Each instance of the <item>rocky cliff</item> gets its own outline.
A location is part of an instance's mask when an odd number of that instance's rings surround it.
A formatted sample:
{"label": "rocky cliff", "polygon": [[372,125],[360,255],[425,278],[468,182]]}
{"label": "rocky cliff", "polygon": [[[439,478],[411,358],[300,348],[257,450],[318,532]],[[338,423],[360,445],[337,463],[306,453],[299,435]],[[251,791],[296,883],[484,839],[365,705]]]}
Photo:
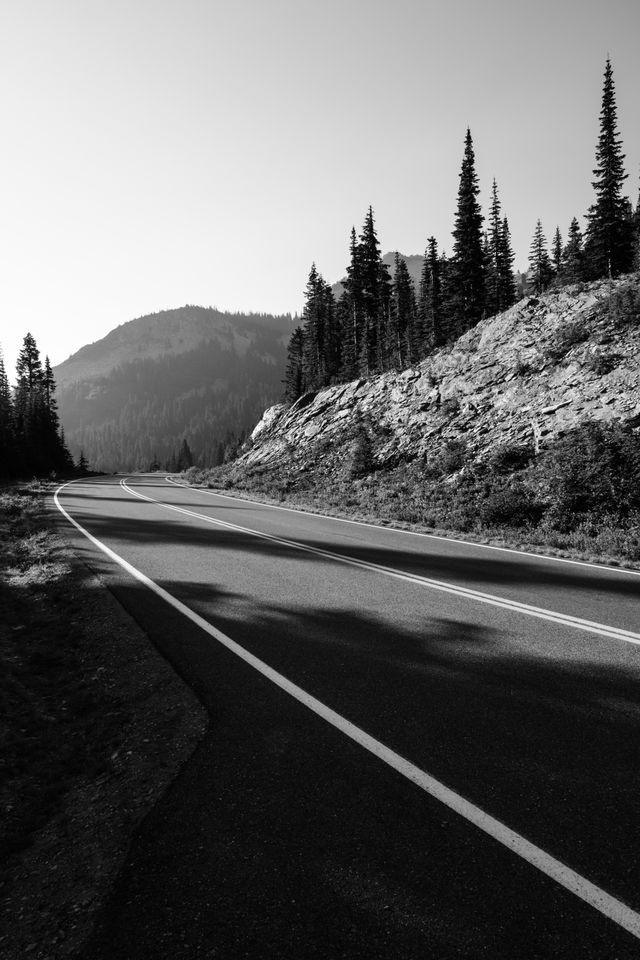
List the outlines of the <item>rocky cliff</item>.
{"label": "rocky cliff", "polygon": [[253,445],[239,461],[248,465],[295,464],[295,471],[308,469],[320,457],[340,463],[361,425],[373,440],[373,461],[376,466],[390,466],[401,461],[436,459],[451,441],[464,441],[469,459],[483,459],[499,444],[527,444],[537,449],[589,419],[608,421],[618,419],[640,426],[640,275],[634,274],[613,282],[605,281],[562,288],[539,297],[526,298],[501,315],[484,320],[449,347],[441,349],[414,368],[333,386],[302,397],[291,407],[280,405],[269,408],[252,433]]}

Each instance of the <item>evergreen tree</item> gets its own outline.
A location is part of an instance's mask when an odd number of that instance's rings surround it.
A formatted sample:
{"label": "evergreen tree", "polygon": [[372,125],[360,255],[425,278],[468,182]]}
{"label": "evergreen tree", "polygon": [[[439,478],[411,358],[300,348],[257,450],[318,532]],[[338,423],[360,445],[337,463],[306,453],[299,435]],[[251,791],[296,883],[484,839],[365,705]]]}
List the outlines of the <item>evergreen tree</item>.
{"label": "evergreen tree", "polygon": [[547,248],[547,242],[543,232],[541,221],[538,219],[530,249],[528,277],[528,292],[538,295],[544,291],[550,283],[553,276],[553,269]]}
{"label": "evergreen tree", "polygon": [[[288,345],[287,366],[286,364],[284,398],[285,402],[294,403],[305,391],[305,383],[303,369],[303,361],[304,339],[302,327],[298,325],[292,333]],[[217,462],[222,463],[222,457]]]}
{"label": "evergreen tree", "polygon": [[340,377],[345,380],[351,380],[359,374],[359,362],[364,336],[363,284],[360,251],[355,229],[352,227],[350,238],[350,262],[347,268],[347,277],[344,284],[344,291],[338,304],[337,313],[337,324],[342,332],[341,345],[341,360]]}
{"label": "evergreen tree", "polygon": [[6,478],[11,475],[15,457],[13,427],[13,408],[11,391],[2,353],[0,349],[0,476]]}
{"label": "evergreen tree", "polygon": [[561,274],[563,283],[568,284],[575,283],[581,280],[584,275],[583,239],[577,218],[574,217],[571,222],[568,233],[567,242],[563,250]]}
{"label": "evergreen tree", "polygon": [[392,287],[392,309],[390,313],[391,322],[388,331],[388,354],[389,360],[388,369],[402,370],[416,357],[418,336],[417,325],[415,290],[405,261],[396,251],[394,263],[394,277]]}
{"label": "evergreen tree", "polygon": [[357,256],[361,286],[362,310],[362,337],[358,352],[358,364],[360,374],[365,376],[383,369],[384,338],[382,333],[388,313],[391,296],[391,280],[386,264],[382,263],[372,207],[370,206],[365,219],[359,240]]}
{"label": "evergreen tree", "polygon": [[559,227],[557,225],[552,242],[552,249],[551,256],[554,274],[557,280],[561,280],[562,270],[563,247],[562,238]]}
{"label": "evergreen tree", "polygon": [[449,309],[455,325],[454,335],[459,335],[472,327],[482,318],[484,311],[484,278],[485,270],[483,253],[482,232],[483,217],[478,199],[479,189],[475,166],[475,159],[471,132],[467,130],[459,183],[458,202],[453,233],[454,247],[451,268]]}
{"label": "evergreen tree", "polygon": [[419,290],[418,311],[418,326],[420,334],[416,360],[427,356],[437,345],[441,345],[447,340],[443,328],[442,293],[442,262],[438,254],[437,243],[436,239],[432,236],[428,238],[423,263]]}
{"label": "evergreen tree", "polygon": [[501,301],[501,310],[505,310],[512,306],[518,298],[516,283],[513,267],[514,259],[515,259],[511,243],[511,238],[509,226],[506,216],[502,222],[500,237],[500,244],[499,257],[501,268],[501,289],[500,293]]}
{"label": "evergreen tree", "polygon": [[596,150],[596,166],[593,172],[595,178],[592,182],[596,195],[595,203],[590,207],[584,249],[586,275],[590,280],[608,276],[615,277],[632,269],[633,263],[633,226],[629,211],[629,202],[622,194],[623,184],[627,176],[624,170],[624,155],[617,127],[617,111],[611,61],[607,59],[605,68],[600,119],[600,132]]}
{"label": "evergreen tree", "polygon": [[326,382],[325,355],[326,322],[324,296],[325,284],[314,263],[311,267],[305,293],[305,304],[303,310],[303,370],[306,390],[317,389]]}
{"label": "evergreen tree", "polygon": [[501,213],[496,181],[494,177],[492,188],[491,202],[489,214],[489,228],[486,234],[485,265],[485,304],[487,317],[494,315],[501,311],[501,242],[502,226]]}
{"label": "evergreen tree", "polygon": [[81,450],[76,467],[76,470],[79,475],[84,476],[88,473],[88,462],[85,457],[83,450]]}
{"label": "evergreen tree", "polygon": [[184,471],[193,465],[194,462],[192,453],[186,438],[184,438],[178,454],[176,468],[178,472]]}

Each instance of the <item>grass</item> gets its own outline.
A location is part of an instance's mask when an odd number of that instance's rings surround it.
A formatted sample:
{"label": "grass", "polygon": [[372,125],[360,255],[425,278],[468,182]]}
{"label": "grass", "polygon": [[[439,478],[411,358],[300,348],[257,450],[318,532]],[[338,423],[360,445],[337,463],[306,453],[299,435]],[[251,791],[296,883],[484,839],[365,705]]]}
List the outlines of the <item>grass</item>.
{"label": "grass", "polygon": [[69,605],[67,580],[69,569],[60,543],[45,520],[44,498],[49,485],[35,483],[5,490],[0,496],[0,568],[2,616],[0,622],[0,862],[28,846],[32,833],[49,820],[56,811],[59,799],[76,776],[83,773],[105,769],[119,736],[108,701],[85,674],[79,652],[83,632]]}
{"label": "grass", "polygon": [[[588,427],[557,443],[537,458],[529,447],[497,448],[485,462],[473,461],[462,444],[446,447],[429,462],[415,461],[353,474],[351,449],[345,444],[341,450],[291,453],[285,463],[252,466],[237,462],[208,470],[191,469],[186,475],[188,482],[304,509],[486,543],[640,569],[640,513],[636,480],[640,458],[640,439],[631,434]],[[602,469],[588,477],[590,463],[602,464]]]}

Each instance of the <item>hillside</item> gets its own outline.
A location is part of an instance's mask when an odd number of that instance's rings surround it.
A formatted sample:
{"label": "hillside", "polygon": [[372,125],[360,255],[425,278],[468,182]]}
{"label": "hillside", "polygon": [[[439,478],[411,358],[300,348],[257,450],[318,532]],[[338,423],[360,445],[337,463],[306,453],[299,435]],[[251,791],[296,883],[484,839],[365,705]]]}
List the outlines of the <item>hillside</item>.
{"label": "hillside", "polygon": [[232,489],[310,509],[479,539],[617,563],[640,565],[640,275],[634,274],[611,283],[604,281],[553,290],[538,298],[528,297],[501,315],[485,319],[450,346],[438,350],[414,368],[333,386],[302,396],[293,406],[277,405],[266,411],[236,462],[209,471],[190,470],[188,481],[215,488]]}
{"label": "hillside", "polygon": [[281,404],[267,412],[252,434],[253,446],[241,459],[246,465],[292,462],[292,450],[298,467],[316,462],[320,451],[338,470],[358,422],[365,424],[373,441],[373,462],[378,468],[404,461],[436,459],[449,442],[464,442],[470,458],[485,458],[498,444],[517,443],[539,447],[589,419],[640,422],[640,278],[636,276],[610,284],[606,281],[563,288],[539,298],[527,297],[505,313],[482,321],[448,348],[440,349],[413,369],[338,385],[304,396],[290,410]]}
{"label": "hillside", "polygon": [[86,346],[53,370],[58,388],[58,404],[68,446],[76,459],[81,448],[93,469],[110,471],[146,468],[155,458],[164,463],[186,438],[195,457],[203,463],[215,463],[230,433],[237,433],[253,424],[263,408],[279,398],[287,344],[293,323],[290,316],[230,314],[203,307],[187,306],[138,318],[116,328],[100,341]]}

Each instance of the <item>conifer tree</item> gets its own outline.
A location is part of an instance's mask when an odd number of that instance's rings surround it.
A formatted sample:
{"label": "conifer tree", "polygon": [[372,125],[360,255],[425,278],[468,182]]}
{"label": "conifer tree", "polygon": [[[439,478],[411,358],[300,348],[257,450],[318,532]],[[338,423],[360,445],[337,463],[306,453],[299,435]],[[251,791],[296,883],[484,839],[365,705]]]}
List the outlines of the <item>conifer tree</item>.
{"label": "conifer tree", "polygon": [[[292,333],[288,345],[284,395],[285,402],[294,403],[305,391],[305,386],[303,368],[303,358],[304,342],[302,326],[297,326]],[[222,459],[217,462],[221,463]]]}
{"label": "conifer tree", "polygon": [[193,465],[194,461],[192,452],[186,439],[184,438],[178,454],[177,463],[177,470],[182,471],[186,470]]}
{"label": "conifer tree", "polygon": [[502,226],[501,213],[496,180],[493,179],[491,201],[488,222],[488,230],[486,234],[485,269],[485,306],[487,316],[491,316],[501,311],[501,240]]}
{"label": "conifer tree", "polygon": [[559,227],[557,225],[552,242],[552,249],[551,256],[554,274],[557,280],[561,280],[562,268],[562,261],[563,249],[562,238]]}
{"label": "conifer tree", "polygon": [[416,304],[415,293],[412,280],[407,267],[406,261],[396,251],[394,263],[394,277],[392,287],[392,308],[390,312],[391,322],[389,330],[388,354],[389,358],[389,369],[402,370],[413,360],[417,353]]}
{"label": "conifer tree", "polygon": [[325,285],[313,262],[311,267],[305,292],[305,304],[303,310],[303,369],[306,389],[317,389],[325,383],[325,339],[326,331],[324,303],[323,297]]}
{"label": "conifer tree", "polygon": [[446,333],[443,328],[442,277],[442,261],[438,254],[437,241],[432,235],[427,241],[421,276],[418,306],[418,322],[420,333],[420,342],[417,359],[421,359],[429,354],[435,347],[446,342]]}
{"label": "conifer tree", "polygon": [[500,251],[499,256],[501,267],[501,310],[505,310],[512,306],[518,298],[513,265],[515,259],[511,243],[511,238],[508,220],[505,216],[502,222],[500,237]]}
{"label": "conifer tree", "polygon": [[13,432],[13,407],[10,387],[1,349],[0,352],[0,476],[5,478],[10,476],[15,455]]}
{"label": "conifer tree", "polygon": [[482,233],[483,217],[478,199],[479,189],[475,166],[475,158],[470,130],[467,129],[459,182],[458,202],[453,233],[454,245],[451,268],[449,309],[455,325],[455,335],[459,335],[472,327],[482,318],[484,311],[484,276],[485,272],[483,252]]}
{"label": "conifer tree", "polygon": [[529,267],[527,280],[529,292],[538,295],[546,289],[553,276],[553,269],[547,248],[547,242],[543,232],[541,221],[538,219],[530,248]]}
{"label": "conifer tree", "polygon": [[567,242],[563,250],[562,259],[562,268],[561,273],[563,283],[568,284],[576,283],[582,279],[584,275],[583,239],[577,218],[574,217],[571,222],[568,233]]}
{"label": "conifer tree", "polygon": [[622,194],[623,184],[628,175],[624,171],[624,156],[617,126],[617,111],[612,67],[609,57],[605,66],[600,123],[600,132],[596,150],[596,165],[592,185],[596,193],[595,203],[590,207],[587,217],[588,221],[584,249],[586,275],[590,280],[608,276],[615,277],[633,268],[633,228],[629,212],[629,202]]}
{"label": "conifer tree", "polygon": [[341,363],[340,374],[343,379],[350,380],[358,375],[358,363],[361,352],[364,333],[363,285],[360,250],[355,230],[352,226],[350,238],[350,262],[347,268],[347,277],[344,283],[344,291],[337,306],[337,324],[342,333],[341,342]]}
{"label": "conifer tree", "polygon": [[357,255],[360,275],[363,319],[362,326],[362,340],[358,353],[359,372],[365,376],[378,371],[382,368],[383,340],[381,335],[387,314],[391,295],[391,281],[386,264],[382,263],[372,207],[370,206],[366,215],[359,241]]}

